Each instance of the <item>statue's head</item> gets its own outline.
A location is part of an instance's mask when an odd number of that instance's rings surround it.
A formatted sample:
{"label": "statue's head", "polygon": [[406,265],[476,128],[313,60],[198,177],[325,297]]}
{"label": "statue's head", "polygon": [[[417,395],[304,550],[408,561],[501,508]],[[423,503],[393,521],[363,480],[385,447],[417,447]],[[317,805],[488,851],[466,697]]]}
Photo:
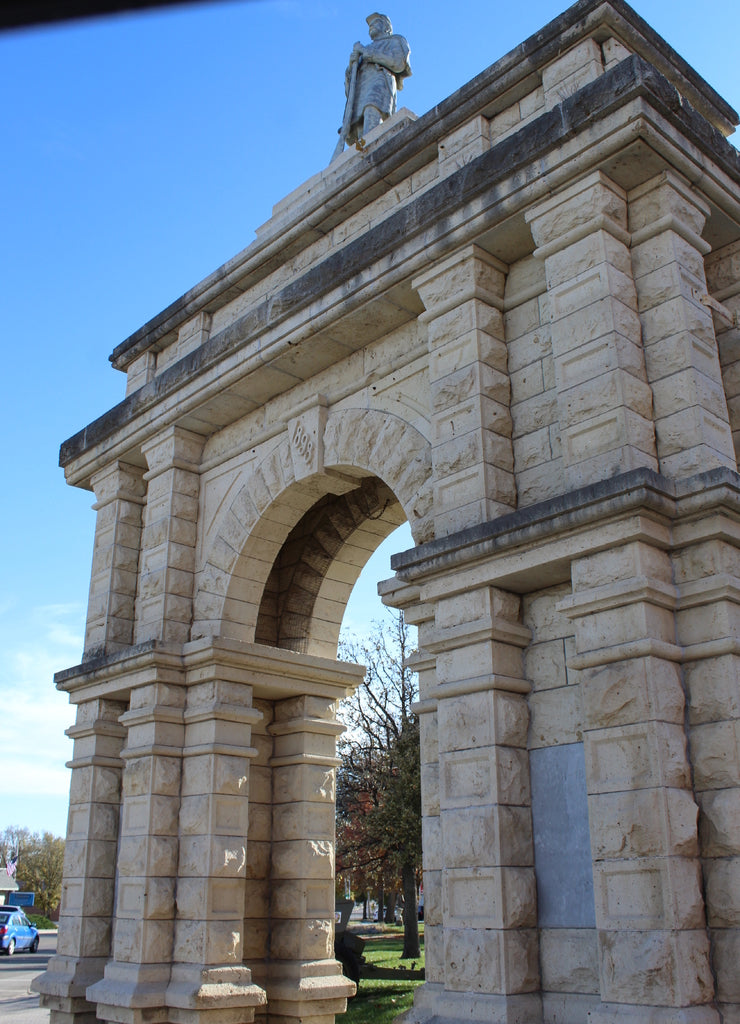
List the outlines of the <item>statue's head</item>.
{"label": "statue's head", "polygon": [[378,13],[373,13],[366,18],[369,28],[369,33],[372,41],[392,34],[392,25],[390,19],[385,15]]}

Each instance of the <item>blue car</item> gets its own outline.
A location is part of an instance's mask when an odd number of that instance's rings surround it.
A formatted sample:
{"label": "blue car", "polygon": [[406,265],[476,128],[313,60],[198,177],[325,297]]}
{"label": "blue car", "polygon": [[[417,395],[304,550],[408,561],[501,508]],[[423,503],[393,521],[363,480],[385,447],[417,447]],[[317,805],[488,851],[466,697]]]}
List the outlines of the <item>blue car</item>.
{"label": "blue car", "polygon": [[24,949],[34,954],[38,949],[39,943],[39,932],[29,921],[21,909],[14,907],[0,906],[0,950],[9,956],[13,955],[14,951]]}

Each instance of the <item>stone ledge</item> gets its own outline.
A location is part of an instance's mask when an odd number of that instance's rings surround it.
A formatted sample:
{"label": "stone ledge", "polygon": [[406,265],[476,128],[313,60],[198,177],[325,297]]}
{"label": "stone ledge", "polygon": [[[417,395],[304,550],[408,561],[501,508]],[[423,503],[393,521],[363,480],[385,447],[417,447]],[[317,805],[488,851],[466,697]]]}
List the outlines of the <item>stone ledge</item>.
{"label": "stone ledge", "polygon": [[648,469],[640,468],[520,509],[490,521],[391,556],[391,567],[403,581],[412,581],[455,565],[466,564],[521,545],[548,538],[555,532],[561,533],[633,511],[648,510],[667,520],[677,519],[683,514],[695,514],[701,505],[709,507],[725,503],[737,517],[740,513],[740,474],[723,467],[683,480],[672,480]]}

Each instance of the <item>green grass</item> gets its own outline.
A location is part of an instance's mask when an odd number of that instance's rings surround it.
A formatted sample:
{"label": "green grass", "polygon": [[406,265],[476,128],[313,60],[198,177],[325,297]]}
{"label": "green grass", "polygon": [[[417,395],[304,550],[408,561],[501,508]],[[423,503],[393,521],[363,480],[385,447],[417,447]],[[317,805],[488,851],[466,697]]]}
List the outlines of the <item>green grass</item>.
{"label": "green grass", "polygon": [[[412,1006],[414,989],[422,982],[417,981],[361,979],[357,996],[348,1002],[347,1014],[337,1018],[337,1024],[391,1024],[395,1017]],[[400,960],[403,944],[403,929],[399,926],[387,926],[380,936],[368,936],[363,954],[367,962],[380,967],[403,967],[419,969],[424,967],[423,926],[420,925],[421,957],[414,960]]]}

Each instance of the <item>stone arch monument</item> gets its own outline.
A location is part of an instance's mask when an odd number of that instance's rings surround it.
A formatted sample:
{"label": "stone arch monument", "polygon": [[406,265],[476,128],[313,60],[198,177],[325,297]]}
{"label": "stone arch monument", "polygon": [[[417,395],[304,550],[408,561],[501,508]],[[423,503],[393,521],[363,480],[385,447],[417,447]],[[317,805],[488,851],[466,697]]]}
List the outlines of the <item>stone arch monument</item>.
{"label": "stone arch monument", "polygon": [[740,1021],[740,551],[740,159],[726,138],[738,120],[733,110],[621,0],[582,0],[422,118],[401,110],[278,205],[251,245],[118,347],[110,358],[128,381],[125,401],[62,445],[67,482],[94,491],[97,520],[84,659],[55,679],[77,708],[59,946],[37,988],[54,1024],[162,1024],[331,1023],[352,990],[332,956],[336,703],[357,685],[362,669],[335,661],[338,628],[349,592],[366,558],[399,522],[410,521],[415,548],[397,555],[381,594],[419,627],[427,974],[408,1021],[546,1024],[716,1024]]}

